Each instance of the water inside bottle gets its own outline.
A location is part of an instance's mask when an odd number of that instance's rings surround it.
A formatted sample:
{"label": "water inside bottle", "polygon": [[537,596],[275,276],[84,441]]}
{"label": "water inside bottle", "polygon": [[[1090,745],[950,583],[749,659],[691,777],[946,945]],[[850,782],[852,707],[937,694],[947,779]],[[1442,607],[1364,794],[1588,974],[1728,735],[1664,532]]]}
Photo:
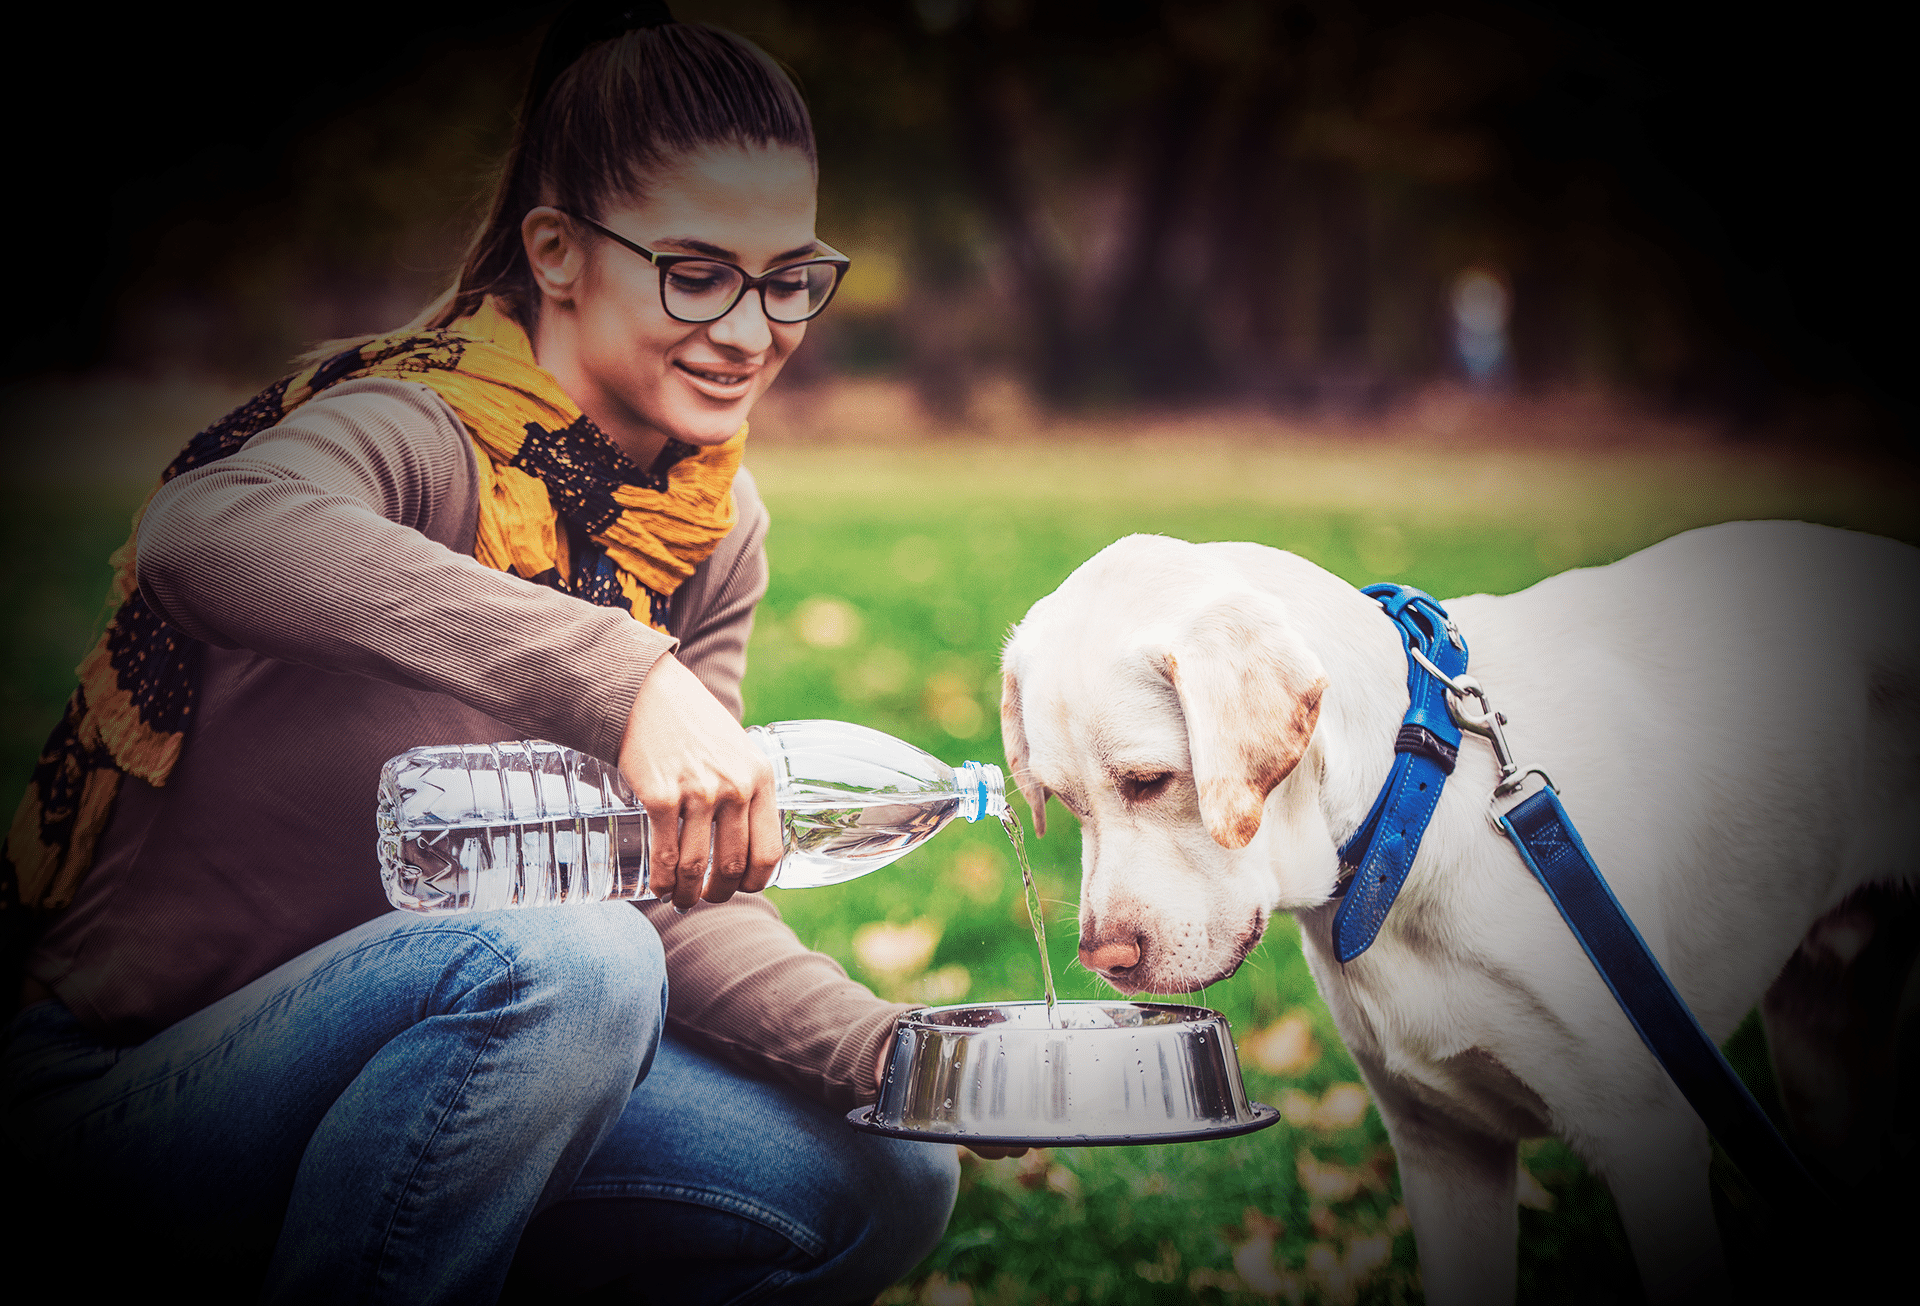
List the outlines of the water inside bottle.
{"label": "water inside bottle", "polygon": [[647,896],[648,822],[612,766],[541,740],[497,744],[425,746],[394,757],[382,768],[376,817],[379,857],[388,898],[395,907],[426,913],[585,903]]}
{"label": "water inside bottle", "polygon": [[887,865],[913,850],[959,813],[961,800],[947,793],[924,801],[909,802],[887,799],[865,803],[849,803],[843,798],[783,806],[781,816],[786,854],[775,883],[784,888],[818,887],[843,882]]}
{"label": "water inside bottle", "polygon": [[1043,980],[1046,1009],[1049,1026],[1053,1025],[1056,994],[1046,943],[1043,914],[1037,888],[1025,850],[1022,826],[1009,808],[1000,815],[1001,824],[1007,833],[1023,877],[1028,911],[1038,952]]}
{"label": "water inside bottle", "polygon": [[511,907],[590,903],[623,898],[647,898],[647,823],[643,812],[530,822],[443,824],[396,830],[388,896],[395,906],[422,912],[489,910]]}

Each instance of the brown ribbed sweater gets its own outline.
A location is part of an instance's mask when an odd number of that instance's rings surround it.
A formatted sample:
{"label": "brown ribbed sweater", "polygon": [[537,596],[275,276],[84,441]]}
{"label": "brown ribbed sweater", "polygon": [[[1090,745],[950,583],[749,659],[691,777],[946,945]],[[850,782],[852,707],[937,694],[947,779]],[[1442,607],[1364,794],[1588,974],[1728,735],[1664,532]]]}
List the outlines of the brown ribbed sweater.
{"label": "brown ribbed sweater", "polygon": [[[457,416],[425,385],[363,379],[337,385],[229,458],[174,479],[150,503],[138,532],[138,580],[150,604],[205,647],[185,749],[163,789],[128,778],[77,899],[42,938],[28,970],[106,1041],[136,1043],[310,948],[388,909],[379,881],[374,821],[376,775],[386,759],[415,745],[543,738],[614,760],[639,683],[671,649],[736,716],[754,605],[764,592],[766,512],[746,471],[735,480],[738,525],[671,599],[671,639],[628,616],[482,566],[471,556],[479,513],[475,451]],[[833,1106],[871,1100],[873,1061],[904,1006],[882,1002],[827,957],[803,947],[763,894],[677,914],[661,903],[642,907],[665,943],[671,1030],[746,1069],[787,1082]]]}

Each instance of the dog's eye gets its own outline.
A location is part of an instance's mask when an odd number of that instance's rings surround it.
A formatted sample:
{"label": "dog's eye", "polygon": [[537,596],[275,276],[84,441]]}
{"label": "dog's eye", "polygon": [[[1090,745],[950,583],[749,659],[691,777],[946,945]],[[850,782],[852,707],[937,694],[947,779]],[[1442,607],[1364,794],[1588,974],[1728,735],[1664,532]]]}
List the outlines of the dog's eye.
{"label": "dog's eye", "polygon": [[1172,772],[1162,772],[1141,776],[1124,776],[1119,779],[1119,788],[1124,799],[1131,804],[1148,801],[1158,796],[1165,788],[1172,777]]}

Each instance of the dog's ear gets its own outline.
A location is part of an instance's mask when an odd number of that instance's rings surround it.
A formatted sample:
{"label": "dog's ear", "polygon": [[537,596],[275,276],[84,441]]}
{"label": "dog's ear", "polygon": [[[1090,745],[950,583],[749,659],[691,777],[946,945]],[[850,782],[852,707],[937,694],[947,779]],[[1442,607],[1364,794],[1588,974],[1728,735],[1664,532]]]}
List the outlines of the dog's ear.
{"label": "dog's ear", "polygon": [[1186,724],[1192,770],[1202,816],[1211,837],[1224,848],[1245,847],[1260,829],[1266,799],[1303,758],[1315,728],[1327,680],[1317,656],[1295,635],[1278,600],[1250,592],[1209,606],[1168,646],[1156,652],[1162,670],[1177,693]]}
{"label": "dog's ear", "polygon": [[1018,680],[1011,658],[1003,659],[1003,685],[1000,711],[1004,751],[1012,777],[1030,808],[1036,838],[1043,837],[1045,830],[1045,812],[1049,791],[1043,786],[1033,781],[1028,768],[1028,748],[1024,729]]}

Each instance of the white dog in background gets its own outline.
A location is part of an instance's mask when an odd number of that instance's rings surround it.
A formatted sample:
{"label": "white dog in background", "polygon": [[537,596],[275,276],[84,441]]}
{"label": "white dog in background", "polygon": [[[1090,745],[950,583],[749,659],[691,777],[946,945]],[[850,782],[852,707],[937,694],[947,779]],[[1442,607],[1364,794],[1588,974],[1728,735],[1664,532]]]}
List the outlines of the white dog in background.
{"label": "white dog in background", "polygon": [[[1725,1281],[1709,1188],[1707,1132],[1632,1028],[1543,890],[1486,816],[1497,770],[1485,742],[1468,734],[1407,882],[1371,949],[1342,966],[1331,949],[1338,848],[1360,826],[1387,774],[1407,697],[1407,660],[1393,622],[1354,587],[1299,557],[1263,546],[1131,536],[1100,552],[1032,608],[1005,646],[1002,718],[1008,760],[1039,827],[1051,792],[1082,822],[1081,961],[1123,992],[1185,993],[1223,980],[1246,958],[1276,910],[1296,914],[1313,975],[1381,1113],[1395,1150],[1430,1302],[1510,1301],[1515,1288],[1516,1142],[1548,1133],[1563,1138],[1609,1182],[1645,1284],[1655,1300],[1693,1300]],[[1794,523],[1738,523],[1686,533],[1610,566],[1567,572],[1512,596],[1445,599],[1520,764],[1547,769],[1601,871],[1710,1037],[1725,1040],[1819,923],[1863,886],[1920,880],[1909,838],[1920,822],[1920,551],[1880,538]]]}

